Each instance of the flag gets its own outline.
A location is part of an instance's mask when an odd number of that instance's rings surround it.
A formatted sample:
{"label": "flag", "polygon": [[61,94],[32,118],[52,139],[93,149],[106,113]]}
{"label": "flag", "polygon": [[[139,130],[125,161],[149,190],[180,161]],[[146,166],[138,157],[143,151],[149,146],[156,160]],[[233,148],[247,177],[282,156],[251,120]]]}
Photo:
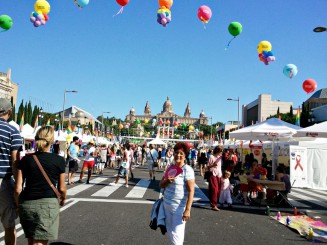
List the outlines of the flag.
{"label": "flag", "polygon": [[22,114],[19,126],[20,128],[20,132],[22,132],[22,129],[24,125],[24,112],[23,110],[23,114]]}
{"label": "flag", "polygon": [[46,125],[46,126],[50,126],[50,118],[48,118]]}
{"label": "flag", "polygon": [[299,106],[297,112],[296,116],[295,125],[300,126],[300,108]]}
{"label": "flag", "polygon": [[39,126],[38,123],[38,116],[37,116],[34,123],[34,130],[37,130],[35,129]]}
{"label": "flag", "polygon": [[68,122],[67,133],[70,134],[73,132],[70,120],[68,120]]}

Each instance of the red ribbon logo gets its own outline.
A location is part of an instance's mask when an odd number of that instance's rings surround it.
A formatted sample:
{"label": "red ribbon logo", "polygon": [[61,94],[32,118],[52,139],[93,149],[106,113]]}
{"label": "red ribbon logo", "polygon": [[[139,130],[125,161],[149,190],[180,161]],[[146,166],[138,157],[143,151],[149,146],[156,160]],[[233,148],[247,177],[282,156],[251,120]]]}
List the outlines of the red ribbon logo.
{"label": "red ribbon logo", "polygon": [[303,172],[303,167],[302,167],[300,162],[301,160],[301,156],[299,155],[297,155],[295,160],[296,160],[295,170],[296,170],[298,166]]}

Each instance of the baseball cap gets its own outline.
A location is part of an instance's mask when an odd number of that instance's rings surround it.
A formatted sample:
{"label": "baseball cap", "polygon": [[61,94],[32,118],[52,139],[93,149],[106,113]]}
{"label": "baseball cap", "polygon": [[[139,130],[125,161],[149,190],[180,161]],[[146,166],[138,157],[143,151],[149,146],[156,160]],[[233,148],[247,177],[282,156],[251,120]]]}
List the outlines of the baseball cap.
{"label": "baseball cap", "polygon": [[12,107],[11,103],[8,99],[4,98],[0,98],[0,112],[1,114],[6,112],[12,109]]}
{"label": "baseball cap", "polygon": [[79,140],[80,139],[76,136],[74,136],[73,139],[73,141]]}

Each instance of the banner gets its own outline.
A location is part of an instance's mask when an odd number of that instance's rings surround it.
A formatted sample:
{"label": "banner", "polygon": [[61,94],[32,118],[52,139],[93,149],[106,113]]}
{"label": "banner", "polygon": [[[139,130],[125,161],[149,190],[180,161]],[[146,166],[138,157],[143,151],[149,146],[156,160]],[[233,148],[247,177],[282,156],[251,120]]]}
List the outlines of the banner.
{"label": "banner", "polygon": [[308,187],[308,176],[307,178],[308,173],[307,154],[307,148],[298,146],[295,146],[291,145],[290,148],[290,180],[294,188],[295,187]]}

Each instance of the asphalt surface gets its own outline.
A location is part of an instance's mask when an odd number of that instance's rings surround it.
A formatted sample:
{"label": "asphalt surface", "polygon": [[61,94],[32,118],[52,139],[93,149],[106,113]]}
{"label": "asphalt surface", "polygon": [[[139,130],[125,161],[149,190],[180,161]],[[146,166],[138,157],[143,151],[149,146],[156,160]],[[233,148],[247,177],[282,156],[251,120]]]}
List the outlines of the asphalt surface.
{"label": "asphalt surface", "polygon": [[[162,171],[156,175],[156,181],[150,183],[143,197],[139,199],[127,198],[125,197],[141,179],[148,179],[148,173],[146,167],[139,167],[133,170],[135,179],[130,181],[129,188],[121,187],[108,197],[97,197],[91,196],[97,191],[112,182],[117,171],[105,169],[104,175],[92,177],[91,183],[98,177],[105,177],[105,180],[73,196],[69,196],[66,205],[61,209],[60,220],[59,237],[57,241],[49,241],[53,245],[62,244],[89,245],[130,244],[134,245],[141,244],[169,244],[169,236],[161,234],[160,230],[151,230],[149,226],[152,203],[159,195],[159,179],[163,176]],[[186,225],[185,244],[263,244],[267,245],[274,244],[308,244],[307,240],[296,232],[281,224],[265,214],[265,207],[234,205],[233,209],[224,208],[217,212],[210,209],[207,202],[194,203],[191,213],[191,219]],[[207,195],[207,186],[200,175],[196,174],[196,183],[203,192]],[[18,245],[27,243],[22,230],[18,226]],[[324,214],[317,212],[313,216],[319,216],[322,221],[327,221]],[[0,231],[0,244],[3,244],[3,230],[1,226]],[[68,189],[87,184],[75,184],[67,187]],[[293,209],[286,209],[282,211],[291,214]],[[272,215],[276,213],[277,209],[272,208]]]}

